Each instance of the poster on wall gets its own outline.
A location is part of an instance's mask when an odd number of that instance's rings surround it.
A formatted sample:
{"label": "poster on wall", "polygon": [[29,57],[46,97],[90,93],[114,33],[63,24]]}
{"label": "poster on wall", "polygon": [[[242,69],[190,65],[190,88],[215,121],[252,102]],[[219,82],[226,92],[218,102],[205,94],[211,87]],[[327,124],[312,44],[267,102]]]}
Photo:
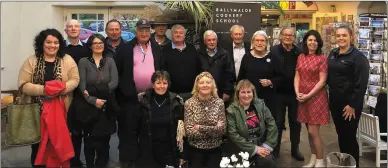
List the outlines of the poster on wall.
{"label": "poster on wall", "polygon": [[252,36],[255,31],[260,30],[261,26],[261,3],[243,3],[221,2],[214,2],[213,13],[213,23],[214,21],[213,30],[217,33],[218,41],[224,48],[228,48],[232,41],[230,31],[231,26],[238,24],[243,26],[245,30],[245,34],[244,39],[245,42],[249,42]]}

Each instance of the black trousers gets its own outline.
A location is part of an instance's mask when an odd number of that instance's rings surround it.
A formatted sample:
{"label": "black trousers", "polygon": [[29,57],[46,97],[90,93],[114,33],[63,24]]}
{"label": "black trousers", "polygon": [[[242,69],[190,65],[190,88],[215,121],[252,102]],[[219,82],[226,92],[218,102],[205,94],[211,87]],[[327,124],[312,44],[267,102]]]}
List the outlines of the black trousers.
{"label": "black trousers", "polygon": [[35,166],[34,163],[37,156],[38,151],[40,143],[36,143],[38,144],[32,144],[31,147],[32,152],[31,153],[31,166],[34,168],[44,168],[47,166],[43,165],[39,165]]}
{"label": "black trousers", "polygon": [[295,95],[289,94],[277,94],[277,105],[276,109],[277,111],[274,117],[276,121],[276,123],[278,130],[278,143],[276,147],[275,146],[275,151],[280,149],[281,143],[282,133],[284,129],[285,118],[286,112],[286,106],[288,109],[288,118],[290,130],[290,135],[291,147],[294,148],[298,147],[300,141],[301,123],[297,121],[298,102]]}
{"label": "black trousers", "polygon": [[80,160],[81,149],[83,138],[83,133],[82,124],[78,121],[76,120],[76,116],[75,114],[77,113],[76,108],[76,103],[74,103],[81,100],[79,99],[84,99],[81,95],[81,94],[77,87],[73,94],[73,99],[68,111],[67,121],[69,129],[71,133],[71,138],[75,155],[70,161],[70,166],[73,167],[81,167],[82,165],[81,158]]}
{"label": "black trousers", "polygon": [[339,146],[341,153],[346,153],[351,155],[355,158],[357,167],[359,167],[359,147],[356,136],[359,120],[361,115],[362,107],[358,109],[355,109],[356,119],[352,118],[351,122],[350,120],[344,120],[343,114],[343,110],[346,105],[347,104],[341,103],[331,103],[329,104],[331,113],[335,126],[338,137],[338,140]]}
{"label": "black trousers", "polygon": [[117,118],[118,125],[118,129],[117,133],[119,140],[119,146],[118,144],[119,152],[119,161],[125,163],[133,162],[133,151],[131,151],[131,144],[129,144],[130,140],[129,133],[130,135],[130,128],[136,127],[138,126],[133,125],[133,122],[130,122],[134,116],[140,109],[139,110],[139,105],[134,103],[135,102],[123,102],[119,104],[121,109],[119,116]]}
{"label": "black trousers", "polygon": [[221,147],[219,147],[211,149],[200,149],[190,146],[189,145],[188,157],[189,167],[192,168],[212,168],[219,167],[219,164],[222,158],[222,151]]}
{"label": "black trousers", "polygon": [[83,131],[81,123],[75,120],[73,120],[72,123],[71,138],[74,150],[75,155],[70,161],[70,162],[71,167],[81,167],[82,165],[82,163],[80,159],[81,149],[83,138]]}
{"label": "black trousers", "polygon": [[106,167],[108,163],[109,159],[109,147],[110,149],[109,142],[111,137],[112,136],[109,135],[105,136],[93,136],[85,137],[84,148],[86,164],[88,168],[95,168],[93,167],[99,168]]}

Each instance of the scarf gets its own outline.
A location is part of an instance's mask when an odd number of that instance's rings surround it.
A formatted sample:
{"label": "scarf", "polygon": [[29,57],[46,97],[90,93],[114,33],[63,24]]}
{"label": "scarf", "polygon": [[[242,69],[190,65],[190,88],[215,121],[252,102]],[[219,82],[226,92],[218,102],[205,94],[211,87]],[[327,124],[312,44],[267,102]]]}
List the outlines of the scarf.
{"label": "scarf", "polygon": [[[37,62],[34,69],[33,73],[32,82],[34,84],[45,85],[44,79],[45,73],[45,67],[46,69],[44,57],[43,55],[39,57],[37,55]],[[54,63],[54,80],[58,80],[62,81],[61,59],[60,60],[57,56],[56,59]],[[40,108],[41,113],[43,110],[43,101],[45,97],[46,96],[35,96],[31,98],[31,103],[38,103]]]}

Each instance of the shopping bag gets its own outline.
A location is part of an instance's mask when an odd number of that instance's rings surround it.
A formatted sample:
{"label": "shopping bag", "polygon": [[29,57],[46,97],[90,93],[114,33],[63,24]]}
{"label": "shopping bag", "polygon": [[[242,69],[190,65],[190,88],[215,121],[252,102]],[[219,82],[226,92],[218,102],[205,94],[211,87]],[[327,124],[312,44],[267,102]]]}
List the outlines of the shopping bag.
{"label": "shopping bag", "polygon": [[8,122],[6,128],[6,133],[5,146],[24,146],[34,144],[40,142],[40,108],[38,103],[25,103],[25,95],[22,94],[22,89],[24,85],[23,83],[18,90],[17,98],[15,98],[15,102],[7,107],[8,117]]}

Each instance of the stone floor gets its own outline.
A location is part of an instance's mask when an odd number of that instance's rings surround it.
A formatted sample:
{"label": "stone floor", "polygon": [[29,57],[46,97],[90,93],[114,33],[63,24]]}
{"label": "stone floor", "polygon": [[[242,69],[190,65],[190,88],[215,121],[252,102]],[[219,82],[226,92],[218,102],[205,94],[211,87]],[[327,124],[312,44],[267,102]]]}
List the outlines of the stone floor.
{"label": "stone floor", "polygon": [[[1,167],[30,167],[30,154],[31,150],[29,146],[25,147],[13,147],[15,148],[2,149],[1,158]],[[305,163],[297,161],[292,158],[290,154],[290,149],[289,134],[288,129],[283,133],[280,158],[276,160],[278,167],[302,167]],[[324,145],[325,155],[330,152],[339,151],[335,129],[332,123],[322,127],[320,131],[321,135]],[[110,143],[111,145],[110,154],[111,158],[110,160],[109,167],[116,167],[118,164],[118,151],[117,149],[118,141],[116,133],[112,138]],[[301,152],[306,156],[306,164],[309,159],[310,152],[308,143],[307,134],[305,126],[302,127],[300,148]],[[360,159],[360,167],[375,167],[375,152],[371,152],[369,153],[365,153]],[[387,164],[382,164],[381,167],[387,167]]]}

